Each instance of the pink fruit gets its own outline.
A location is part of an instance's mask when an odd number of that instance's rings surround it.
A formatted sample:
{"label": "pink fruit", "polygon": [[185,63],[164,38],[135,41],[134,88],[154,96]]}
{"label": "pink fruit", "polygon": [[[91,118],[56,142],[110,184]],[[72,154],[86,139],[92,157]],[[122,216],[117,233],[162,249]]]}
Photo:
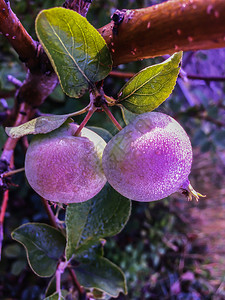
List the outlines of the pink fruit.
{"label": "pink fruit", "polygon": [[80,136],[73,136],[78,126],[70,123],[65,125],[60,128],[49,133],[36,136],[32,141],[27,151],[25,161],[25,170],[27,179],[32,188],[41,196],[48,200],[63,203],[71,203],[87,201],[96,195],[102,189],[106,182],[106,179],[102,170],[101,160],[103,151],[106,144],[102,138],[92,131],[86,128],[82,129]]}
{"label": "pink fruit", "polygon": [[162,199],[179,190],[180,188],[185,189],[189,183],[188,178],[191,169],[192,159],[192,149],[190,141],[184,129],[171,117],[162,113],[154,112],[150,112],[139,115],[129,124],[111,139],[104,150],[103,157],[103,168],[107,179],[114,189],[126,197],[133,200],[140,201],[152,201]]}

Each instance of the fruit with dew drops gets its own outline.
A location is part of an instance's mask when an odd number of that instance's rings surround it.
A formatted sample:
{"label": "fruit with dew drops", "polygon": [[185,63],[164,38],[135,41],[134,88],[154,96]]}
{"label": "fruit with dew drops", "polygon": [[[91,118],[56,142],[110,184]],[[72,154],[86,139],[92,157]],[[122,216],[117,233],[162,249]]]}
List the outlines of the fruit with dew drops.
{"label": "fruit with dew drops", "polygon": [[[127,198],[138,201],[152,201],[162,199],[179,190],[188,190],[188,195],[190,193],[194,194],[189,185],[188,176],[191,170],[192,158],[192,149],[190,141],[186,133],[176,120],[169,116],[162,113],[154,112],[148,112],[138,116],[130,123],[110,140],[105,149],[103,155],[103,168],[107,179],[113,188]],[[201,195],[197,193],[196,198]]]}
{"label": "fruit with dew drops", "polygon": [[79,136],[74,136],[77,129],[78,125],[71,123],[66,123],[61,127],[47,134],[41,134],[34,137],[27,151],[25,161],[25,171],[27,179],[32,188],[41,196],[48,200],[63,203],[73,203],[86,201],[92,198],[102,189],[106,182],[101,163],[103,150],[106,145],[105,141],[98,135],[89,129],[83,128]]}

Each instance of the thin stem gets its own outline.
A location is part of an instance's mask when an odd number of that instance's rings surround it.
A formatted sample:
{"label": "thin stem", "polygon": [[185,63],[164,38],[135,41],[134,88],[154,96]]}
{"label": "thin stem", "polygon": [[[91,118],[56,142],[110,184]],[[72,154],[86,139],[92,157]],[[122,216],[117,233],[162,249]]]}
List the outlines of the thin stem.
{"label": "thin stem", "polygon": [[56,291],[58,294],[58,300],[62,299],[61,298],[61,270],[57,268],[55,275],[56,277]]}
{"label": "thin stem", "polygon": [[[213,81],[217,82],[221,82],[225,81],[225,77],[221,76],[208,76],[193,74],[185,74],[185,76],[188,79],[195,80]],[[127,79],[132,78],[135,74],[136,73],[129,72],[111,71],[109,75],[113,77],[117,77]],[[180,76],[183,77],[184,77],[184,76]]]}
{"label": "thin stem", "polygon": [[58,227],[55,216],[52,210],[47,202],[47,200],[43,198],[41,198],[43,204],[47,214],[49,218],[50,222],[53,227],[58,228]]}
{"label": "thin stem", "polygon": [[3,179],[4,177],[8,177],[18,173],[21,172],[25,171],[25,168],[22,168],[18,169],[6,172],[2,174]]}
{"label": "thin stem", "polygon": [[118,130],[122,130],[123,129],[116,119],[115,118],[111,112],[106,104],[103,104],[102,107],[105,112],[113,123],[117,128]]}
{"label": "thin stem", "polygon": [[196,80],[213,81],[219,82],[221,81],[225,81],[225,77],[210,76],[198,75],[192,74],[188,74],[185,76],[189,79]]}
{"label": "thin stem", "polygon": [[94,108],[93,106],[88,112],[84,119],[76,131],[74,135],[77,136],[78,136],[81,131],[87,123],[88,121],[96,110],[95,106]]}
{"label": "thin stem", "polygon": [[78,111],[68,114],[67,113],[68,117],[70,117],[77,116],[83,114],[89,110],[90,106],[89,104],[88,106],[87,106],[84,108]]}
{"label": "thin stem", "polygon": [[109,75],[113,77],[126,78],[124,79],[131,78],[135,75],[135,73],[129,72],[128,72],[112,71],[111,71]]}
{"label": "thin stem", "polygon": [[3,195],[3,200],[0,213],[0,260],[1,260],[2,244],[4,236],[3,231],[3,226],[5,215],[6,210],[8,202],[9,196],[9,192],[10,191],[6,190]]}
{"label": "thin stem", "polygon": [[80,295],[84,294],[84,290],[81,286],[77,279],[76,275],[73,269],[69,268],[68,269],[72,278],[73,282],[75,286],[79,292]]}

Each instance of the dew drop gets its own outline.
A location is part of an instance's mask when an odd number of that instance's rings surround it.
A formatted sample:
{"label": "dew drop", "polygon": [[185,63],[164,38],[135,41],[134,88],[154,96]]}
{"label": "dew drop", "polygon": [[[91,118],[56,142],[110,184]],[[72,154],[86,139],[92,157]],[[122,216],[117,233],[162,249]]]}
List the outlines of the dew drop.
{"label": "dew drop", "polygon": [[208,5],[207,8],[207,14],[211,14],[213,10],[213,5]]}
{"label": "dew drop", "polygon": [[216,18],[219,18],[219,13],[220,12],[216,11],[215,10],[214,15]]}
{"label": "dew drop", "polygon": [[177,34],[180,35],[181,35],[181,30],[179,29],[177,29]]}
{"label": "dew drop", "polygon": [[5,36],[8,37],[9,35],[9,33],[6,33]]}
{"label": "dew drop", "polygon": [[190,43],[193,42],[193,37],[190,36],[189,35],[188,40]]}
{"label": "dew drop", "polygon": [[150,20],[147,24],[147,28],[149,29],[151,25]]}
{"label": "dew drop", "polygon": [[135,55],[137,50],[135,47],[131,52],[132,55]]}
{"label": "dew drop", "polygon": [[176,51],[180,48],[178,47],[180,46],[176,45],[174,47]]}
{"label": "dew drop", "polygon": [[15,40],[16,38],[16,36],[13,36],[12,39]]}
{"label": "dew drop", "polygon": [[112,48],[111,50],[114,54],[115,51],[116,50]]}
{"label": "dew drop", "polygon": [[156,150],[155,153],[156,155],[160,155],[161,153],[161,151],[160,150]]}

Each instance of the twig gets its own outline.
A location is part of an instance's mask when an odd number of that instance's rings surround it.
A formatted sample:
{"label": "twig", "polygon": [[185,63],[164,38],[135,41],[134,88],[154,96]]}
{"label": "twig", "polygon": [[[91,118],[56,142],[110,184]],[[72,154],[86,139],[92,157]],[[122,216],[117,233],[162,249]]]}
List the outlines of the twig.
{"label": "twig", "polygon": [[111,112],[106,104],[103,104],[102,107],[105,112],[113,123],[117,128],[118,130],[122,130],[123,129],[116,119],[115,118]]}
{"label": "twig", "polygon": [[75,273],[73,269],[69,267],[68,268],[68,269],[72,278],[73,282],[75,286],[79,292],[80,295],[84,294],[84,290],[81,285],[80,285],[78,281]]}
{"label": "twig", "polygon": [[8,81],[12,83],[16,88],[20,88],[22,86],[22,82],[13,76],[12,75],[8,75],[7,77]]}
{"label": "twig", "polygon": [[222,82],[220,81],[225,81],[225,77],[210,76],[198,75],[192,74],[188,74],[186,75],[188,79],[197,80],[211,81]]}
{"label": "twig", "polygon": [[0,217],[0,260],[1,260],[2,244],[4,236],[3,230],[3,226],[5,215],[6,210],[8,202],[9,196],[9,192],[10,191],[6,190],[3,195],[3,201],[1,206]]}
{"label": "twig", "polygon": [[[19,139],[14,139],[10,137],[9,137],[5,143],[3,151],[1,155],[1,160],[4,160],[10,163],[12,155]],[[30,109],[27,107],[26,103],[22,103],[19,107],[19,112],[22,111],[26,112],[26,114],[25,115],[20,113],[18,113],[17,118],[14,124],[14,126],[17,126],[28,121],[29,117],[29,113]]]}
{"label": "twig", "polygon": [[26,169],[24,168],[20,168],[18,169],[9,171],[2,174],[2,176],[3,178],[11,176],[20,172],[22,172]]}
{"label": "twig", "polygon": [[[208,76],[193,74],[185,74],[185,77],[188,79],[197,80],[212,81],[221,82],[225,81],[225,77],[221,76]],[[123,78],[127,79],[131,78],[136,74],[131,72],[111,71],[109,75],[113,77]]]}
{"label": "twig", "polygon": [[129,72],[112,71],[111,71],[109,75],[113,77],[124,78],[126,79],[131,78],[135,75],[135,73]]}
{"label": "twig", "polygon": [[46,199],[42,198],[41,199],[47,214],[49,218],[50,222],[53,227],[58,228],[58,224],[57,224],[55,216],[53,212]]}

